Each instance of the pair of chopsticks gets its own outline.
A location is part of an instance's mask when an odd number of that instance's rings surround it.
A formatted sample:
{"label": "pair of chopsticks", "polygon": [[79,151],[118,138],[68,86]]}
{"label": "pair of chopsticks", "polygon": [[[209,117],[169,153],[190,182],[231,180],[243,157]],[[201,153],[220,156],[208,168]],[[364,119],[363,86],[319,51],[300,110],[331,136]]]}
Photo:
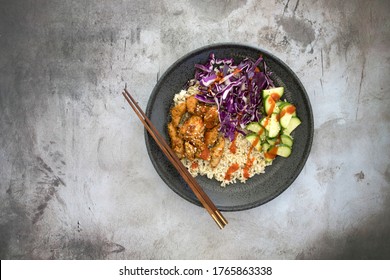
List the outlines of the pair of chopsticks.
{"label": "pair of chopsticks", "polygon": [[127,101],[139,118],[148,132],[153,138],[159,147],[174,166],[192,190],[198,199],[214,220],[221,230],[228,223],[227,221],[213,203],[184,165],[182,164],[180,160],[155,127],[145,114],[131,95],[125,87],[124,91],[122,93]]}

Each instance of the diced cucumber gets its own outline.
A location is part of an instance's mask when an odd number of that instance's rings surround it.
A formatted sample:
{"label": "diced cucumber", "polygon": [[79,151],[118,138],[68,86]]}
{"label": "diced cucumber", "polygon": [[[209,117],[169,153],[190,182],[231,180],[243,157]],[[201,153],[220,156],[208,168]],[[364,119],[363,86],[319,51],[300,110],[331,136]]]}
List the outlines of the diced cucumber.
{"label": "diced cucumber", "polygon": [[296,110],[294,105],[290,104],[285,106],[281,109],[280,116],[280,123],[283,128],[287,128],[288,125],[290,121],[293,116],[293,114]]}
{"label": "diced cucumber", "polygon": [[266,162],[270,162],[274,160],[273,159],[277,156],[277,148],[278,150],[277,146],[270,145],[270,147],[266,150],[268,151],[264,151],[264,157]]}
{"label": "diced cucumber", "polygon": [[260,138],[260,139],[262,142],[265,141],[267,134],[267,132],[265,128],[263,126],[262,128],[257,134]]}
{"label": "diced cucumber", "polygon": [[249,123],[246,127],[246,129],[253,132],[258,133],[262,127],[261,126],[258,122],[253,122]]}
{"label": "diced cucumber", "polygon": [[270,146],[267,150],[268,151],[264,151],[264,158],[267,163],[269,163],[271,162],[275,159],[275,155],[270,154],[269,152],[272,148],[274,146]]}
{"label": "diced cucumber", "polygon": [[277,106],[276,105],[273,111],[273,114],[279,114],[280,112],[280,108]]}
{"label": "diced cucumber", "polygon": [[283,96],[284,92],[284,87],[278,87],[274,88],[268,89],[262,91],[263,99],[264,99],[268,96],[272,96],[275,101],[278,100]]}
{"label": "diced cucumber", "polygon": [[293,143],[293,141],[292,137],[286,134],[282,134],[280,137],[281,141],[281,143],[286,145],[290,147],[292,147]]}
{"label": "diced cucumber", "polygon": [[271,96],[268,96],[263,100],[265,112],[268,115],[270,115],[274,113],[279,113],[279,111],[280,111],[278,106],[276,106],[276,102],[275,101]]}
{"label": "diced cucumber", "polygon": [[295,130],[301,123],[301,120],[297,117],[292,117],[287,127],[283,130],[284,134],[290,135],[294,129]]}
{"label": "diced cucumber", "polygon": [[264,158],[266,163],[272,163],[273,159],[265,157],[266,158]]}
{"label": "diced cucumber", "polygon": [[271,145],[275,145],[277,140],[277,137],[271,138],[268,137],[266,140],[267,140],[267,144],[268,143]]}
{"label": "diced cucumber", "polygon": [[264,141],[266,137],[266,129],[257,122],[251,122],[253,123],[249,123],[246,127],[246,129],[257,134],[260,138],[261,141]]}
{"label": "diced cucumber", "polygon": [[277,102],[276,105],[281,109],[283,109],[284,106],[292,104],[286,101],[281,101],[281,100]]}
{"label": "diced cucumber", "polygon": [[292,117],[292,114],[284,114],[280,119],[280,124],[283,128],[287,128],[288,125]]}
{"label": "diced cucumber", "polygon": [[278,119],[278,114],[272,114],[271,116],[265,117],[260,121],[260,124],[267,130],[269,139],[270,138],[273,138],[277,136],[281,128]]}
{"label": "diced cucumber", "polygon": [[270,117],[263,117],[260,121],[260,125],[266,129],[269,130]]}
{"label": "diced cucumber", "polygon": [[281,129],[281,126],[278,120],[278,114],[272,114],[271,117],[269,124],[270,123],[268,131],[268,137],[271,138],[277,137]]}
{"label": "diced cucumber", "polygon": [[[275,104],[279,107],[280,111],[286,106],[289,105],[294,105],[286,101],[279,101]],[[295,110],[292,114],[292,116],[296,116],[296,112]]]}
{"label": "diced cucumber", "polygon": [[264,158],[266,163],[270,163],[275,159],[273,158],[269,158],[265,156]]}
{"label": "diced cucumber", "polygon": [[283,157],[289,157],[291,153],[291,147],[288,146],[284,144],[280,144],[277,146],[277,150],[276,154]]}
{"label": "diced cucumber", "polygon": [[254,146],[255,149],[259,151],[261,150],[261,142],[259,136],[255,133],[251,133],[246,136],[246,140],[250,142],[252,146]]}
{"label": "diced cucumber", "polygon": [[267,152],[268,150],[271,146],[269,143],[266,142],[262,144],[262,148],[263,152]]}

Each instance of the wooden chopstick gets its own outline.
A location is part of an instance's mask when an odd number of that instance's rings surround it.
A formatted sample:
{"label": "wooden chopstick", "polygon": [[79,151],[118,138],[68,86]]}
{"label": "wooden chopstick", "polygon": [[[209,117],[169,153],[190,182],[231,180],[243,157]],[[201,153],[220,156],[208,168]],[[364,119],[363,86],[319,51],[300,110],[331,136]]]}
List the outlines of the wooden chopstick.
{"label": "wooden chopstick", "polygon": [[127,90],[126,87],[122,93],[126,100],[132,108],[143,124],[144,126],[160,148],[177,170],[183,178],[187,183],[203,206],[206,209],[213,219],[221,229],[228,223],[227,221],[213,203],[184,165],[180,161],[176,154],[167,143],[149,119],[138,105],[138,104]]}

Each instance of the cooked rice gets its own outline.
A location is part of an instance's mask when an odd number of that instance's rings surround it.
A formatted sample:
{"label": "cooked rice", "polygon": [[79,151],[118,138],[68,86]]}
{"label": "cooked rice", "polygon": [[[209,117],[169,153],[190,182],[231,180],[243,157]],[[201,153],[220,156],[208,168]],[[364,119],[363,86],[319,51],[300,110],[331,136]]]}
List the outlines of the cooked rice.
{"label": "cooked rice", "polygon": [[[200,159],[196,159],[192,162],[186,158],[182,158],[182,163],[186,166],[190,173],[195,177],[198,175],[206,176],[210,179],[215,179],[220,182],[222,187],[224,187],[231,183],[242,182],[246,182],[247,179],[244,175],[244,169],[248,161],[248,154],[252,145],[246,140],[244,136],[238,133],[235,141],[236,149],[235,153],[232,153],[229,148],[232,143],[225,137],[225,146],[224,153],[217,167],[213,168],[210,166],[210,162]],[[264,173],[266,165],[270,165],[264,160],[264,153],[252,148],[252,150],[249,157],[254,159],[252,165],[248,170],[249,178],[255,176],[253,175]],[[184,102],[187,97],[198,92],[196,85],[189,88],[187,91],[183,90],[174,96],[174,101],[175,105],[181,102]],[[239,169],[231,174],[230,180],[225,180],[226,171],[234,164],[239,164]]]}
{"label": "cooked rice", "polygon": [[184,102],[188,96],[194,95],[198,93],[198,86],[196,85],[189,87],[187,91],[186,90],[182,90],[174,96],[173,101],[174,99],[174,104],[176,105],[181,102]]}
{"label": "cooked rice", "polygon": [[[245,167],[248,160],[248,155],[251,145],[241,134],[238,134],[236,138],[236,145],[237,149],[234,154],[228,149],[232,142],[228,141],[225,141],[225,150],[220,162],[217,167],[213,168],[210,166],[210,162],[200,159],[196,159],[192,162],[186,158],[182,159],[183,164],[187,167],[189,171],[194,177],[198,175],[206,176],[211,179],[215,179],[221,182],[221,186],[224,187],[229,184],[238,182],[244,182],[249,178],[245,178],[243,170]],[[250,155],[250,158],[254,158],[253,165],[248,169],[250,177],[253,177],[254,175],[263,173],[267,164],[264,159],[263,153],[253,149]],[[225,180],[225,176],[228,168],[236,163],[239,165],[239,169],[231,174],[231,180]],[[193,162],[197,162],[197,167],[194,168]]]}

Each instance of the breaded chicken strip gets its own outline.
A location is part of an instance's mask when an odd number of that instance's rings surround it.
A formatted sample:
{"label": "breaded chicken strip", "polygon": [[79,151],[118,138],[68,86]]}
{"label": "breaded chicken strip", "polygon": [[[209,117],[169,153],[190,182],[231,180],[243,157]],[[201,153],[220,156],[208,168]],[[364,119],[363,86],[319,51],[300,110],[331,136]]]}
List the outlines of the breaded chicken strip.
{"label": "breaded chicken strip", "polygon": [[218,165],[222,157],[224,150],[225,142],[224,137],[220,136],[217,141],[216,145],[210,150],[211,157],[210,164],[211,167],[214,168]]}
{"label": "breaded chicken strip", "polygon": [[176,128],[172,122],[171,121],[168,125],[168,133],[170,137],[171,143],[171,147],[176,154],[180,159],[184,157],[185,153],[184,146],[184,142],[183,140],[178,133]]}
{"label": "breaded chicken strip", "polygon": [[204,136],[205,126],[202,118],[198,116],[194,115],[193,115],[184,122],[179,131],[180,134],[184,140],[189,142],[197,147],[203,147],[204,145]]}
{"label": "breaded chicken strip", "polygon": [[212,128],[216,126],[219,122],[218,111],[216,106],[211,106],[205,115],[204,118],[204,122],[206,126],[206,128]]}
{"label": "breaded chicken strip", "polygon": [[185,143],[184,141],[184,145],[185,155],[190,161],[193,161],[195,158],[195,156],[197,149],[195,146],[190,143],[186,141]]}
{"label": "breaded chicken strip", "polygon": [[186,111],[186,102],[181,102],[172,108],[171,111],[172,122],[175,127],[177,127],[180,123],[182,117]]}
{"label": "breaded chicken strip", "polygon": [[199,101],[195,98],[196,97],[192,95],[188,97],[187,96],[186,101],[187,111],[191,114],[195,114]]}
{"label": "breaded chicken strip", "polygon": [[204,140],[205,138],[205,143],[207,147],[210,147],[214,145],[218,138],[219,130],[219,124],[211,129],[206,131],[205,133]]}

